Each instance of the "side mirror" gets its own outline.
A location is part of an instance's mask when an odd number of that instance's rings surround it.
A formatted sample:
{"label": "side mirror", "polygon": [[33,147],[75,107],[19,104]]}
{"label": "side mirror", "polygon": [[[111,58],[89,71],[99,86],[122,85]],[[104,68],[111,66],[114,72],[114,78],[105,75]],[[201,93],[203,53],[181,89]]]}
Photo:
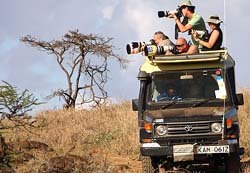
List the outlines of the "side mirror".
{"label": "side mirror", "polygon": [[238,94],[236,94],[236,98],[237,100],[236,101],[236,105],[244,105],[244,98],[242,93]]}
{"label": "side mirror", "polygon": [[139,99],[132,99],[132,110],[134,111],[138,111]]}
{"label": "side mirror", "polygon": [[137,77],[139,79],[137,80],[144,81],[150,81],[151,79],[150,75],[144,71],[140,71]]}

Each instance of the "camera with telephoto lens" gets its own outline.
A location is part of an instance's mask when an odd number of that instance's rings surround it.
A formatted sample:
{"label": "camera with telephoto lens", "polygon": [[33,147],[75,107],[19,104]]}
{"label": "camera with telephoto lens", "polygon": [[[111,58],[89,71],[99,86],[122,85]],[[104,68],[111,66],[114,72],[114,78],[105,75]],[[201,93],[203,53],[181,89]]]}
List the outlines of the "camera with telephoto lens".
{"label": "camera with telephoto lens", "polygon": [[181,11],[178,9],[174,10],[168,11],[158,11],[158,17],[160,18],[165,17],[169,17],[170,14],[174,14],[179,18],[182,16]]}
{"label": "camera with telephoto lens", "polygon": [[146,46],[145,46],[144,50],[144,54],[147,56],[153,56],[162,55],[166,54],[167,51],[169,51],[173,53],[173,54],[177,54],[176,46],[175,45],[161,46],[152,45],[148,45]]}
{"label": "camera with telephoto lens", "polygon": [[127,44],[126,47],[127,54],[135,54],[139,53],[143,51],[145,46],[150,45],[155,45],[155,43],[153,39],[149,40],[151,41],[145,42],[131,42],[131,44]]}

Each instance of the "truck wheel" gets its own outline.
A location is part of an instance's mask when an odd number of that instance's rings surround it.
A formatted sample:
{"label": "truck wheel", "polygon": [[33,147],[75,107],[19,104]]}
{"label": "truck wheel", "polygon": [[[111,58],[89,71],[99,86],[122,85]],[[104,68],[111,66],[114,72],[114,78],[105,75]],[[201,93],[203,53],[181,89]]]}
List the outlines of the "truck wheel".
{"label": "truck wheel", "polygon": [[226,173],[240,173],[240,158],[238,154],[236,153],[232,153],[234,154],[228,155],[228,158],[227,156],[225,166],[226,170]]}
{"label": "truck wheel", "polygon": [[157,173],[158,171],[157,163],[154,162],[152,158],[151,160],[151,157],[146,156],[142,156],[142,173]]}

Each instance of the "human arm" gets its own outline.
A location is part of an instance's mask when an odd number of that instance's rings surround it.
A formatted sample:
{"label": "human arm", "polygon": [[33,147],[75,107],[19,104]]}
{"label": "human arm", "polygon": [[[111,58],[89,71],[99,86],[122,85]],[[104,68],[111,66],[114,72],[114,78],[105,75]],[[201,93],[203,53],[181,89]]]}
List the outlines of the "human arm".
{"label": "human arm", "polygon": [[194,54],[199,53],[198,48],[198,46],[194,45],[190,45],[190,46],[186,52],[185,52],[180,53],[184,55],[187,54]]}
{"label": "human arm", "polygon": [[178,17],[174,14],[170,14],[169,17],[174,19],[180,31],[181,33],[182,31],[182,33],[187,31],[193,28],[194,27],[190,24],[189,23],[185,25],[182,24],[179,18],[176,18]]}
{"label": "human arm", "polygon": [[198,53],[198,47],[195,45],[191,45],[188,50],[187,53],[188,54],[193,54]]}
{"label": "human arm", "polygon": [[214,30],[211,35],[208,41],[208,42],[202,40],[196,37],[195,40],[199,42],[199,44],[200,44],[205,47],[210,48],[212,48],[215,44],[219,37],[219,33],[220,34],[218,30]]}

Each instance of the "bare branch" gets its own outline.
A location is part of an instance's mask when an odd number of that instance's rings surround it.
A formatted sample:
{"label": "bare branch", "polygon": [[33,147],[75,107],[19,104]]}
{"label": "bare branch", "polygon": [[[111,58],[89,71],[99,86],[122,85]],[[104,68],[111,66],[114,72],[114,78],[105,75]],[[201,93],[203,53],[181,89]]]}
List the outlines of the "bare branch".
{"label": "bare branch", "polygon": [[82,103],[93,103],[93,105],[98,105],[105,101],[107,97],[107,93],[105,89],[105,85],[108,79],[107,74],[109,72],[108,65],[109,60],[113,59],[119,62],[120,67],[125,68],[128,61],[113,52],[115,48],[111,43],[114,38],[107,38],[91,34],[85,35],[76,30],[77,31],[69,31],[63,36],[61,40],[43,41],[37,39],[28,35],[21,38],[21,41],[31,46],[39,49],[55,56],[57,63],[65,74],[67,82],[67,89],[61,89],[53,93],[50,97],[55,96],[59,96],[63,98],[68,108],[69,107],[75,107],[77,100]]}

